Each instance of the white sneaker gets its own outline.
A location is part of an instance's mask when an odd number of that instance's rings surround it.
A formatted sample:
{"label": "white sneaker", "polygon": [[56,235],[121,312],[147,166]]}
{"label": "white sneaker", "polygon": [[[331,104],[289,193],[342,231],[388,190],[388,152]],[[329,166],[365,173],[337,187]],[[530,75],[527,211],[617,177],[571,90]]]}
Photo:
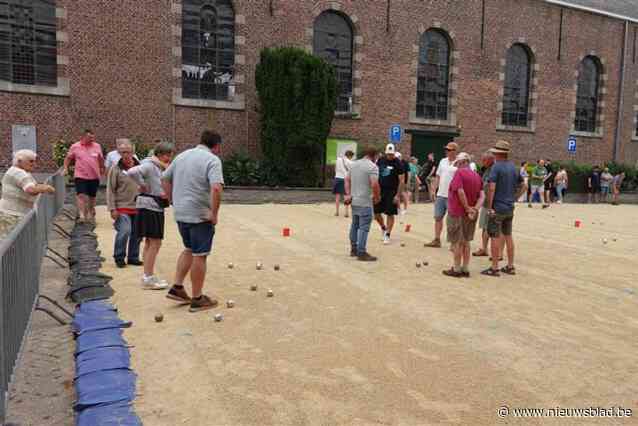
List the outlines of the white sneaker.
{"label": "white sneaker", "polygon": [[383,243],[385,245],[391,244],[390,243],[390,235],[386,232],[385,234],[384,232]]}
{"label": "white sneaker", "polygon": [[163,290],[169,287],[168,281],[158,279],[156,276],[152,276],[148,277],[142,277],[142,285],[143,289],[148,290]]}

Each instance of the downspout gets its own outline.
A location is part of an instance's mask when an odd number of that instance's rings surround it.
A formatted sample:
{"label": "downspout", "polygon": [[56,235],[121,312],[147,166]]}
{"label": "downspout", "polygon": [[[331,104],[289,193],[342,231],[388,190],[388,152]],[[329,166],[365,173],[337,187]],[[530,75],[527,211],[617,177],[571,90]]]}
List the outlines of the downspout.
{"label": "downspout", "polygon": [[623,39],[621,62],[619,76],[618,104],[617,107],[617,118],[613,150],[613,160],[618,163],[619,159],[620,145],[622,134],[622,129],[624,113],[623,109],[624,109],[625,80],[626,66],[626,57],[627,43],[629,31],[629,21],[625,21],[625,29]]}

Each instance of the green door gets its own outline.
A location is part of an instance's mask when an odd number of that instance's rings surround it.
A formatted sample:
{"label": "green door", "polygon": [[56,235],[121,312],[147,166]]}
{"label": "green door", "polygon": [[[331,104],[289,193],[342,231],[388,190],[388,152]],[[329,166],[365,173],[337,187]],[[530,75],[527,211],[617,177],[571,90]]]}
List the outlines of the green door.
{"label": "green door", "polygon": [[429,153],[433,153],[434,155],[436,164],[447,155],[445,155],[444,147],[453,140],[453,136],[441,135],[428,135],[412,134],[411,151],[413,156],[417,157],[419,164],[423,164],[426,160]]}

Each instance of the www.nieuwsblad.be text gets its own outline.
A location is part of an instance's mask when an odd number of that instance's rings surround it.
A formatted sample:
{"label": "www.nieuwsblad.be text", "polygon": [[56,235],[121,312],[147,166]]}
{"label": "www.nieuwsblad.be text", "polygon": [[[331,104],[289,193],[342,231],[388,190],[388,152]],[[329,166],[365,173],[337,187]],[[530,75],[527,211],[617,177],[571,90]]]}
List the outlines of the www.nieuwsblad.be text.
{"label": "www.nieuwsblad.be text", "polygon": [[630,408],[618,407],[595,407],[573,408],[558,407],[546,408],[516,408],[504,405],[498,408],[498,416],[502,418],[507,417],[543,417],[547,418],[551,417],[562,418],[598,418],[602,417],[617,418],[627,418],[632,417],[634,411]]}

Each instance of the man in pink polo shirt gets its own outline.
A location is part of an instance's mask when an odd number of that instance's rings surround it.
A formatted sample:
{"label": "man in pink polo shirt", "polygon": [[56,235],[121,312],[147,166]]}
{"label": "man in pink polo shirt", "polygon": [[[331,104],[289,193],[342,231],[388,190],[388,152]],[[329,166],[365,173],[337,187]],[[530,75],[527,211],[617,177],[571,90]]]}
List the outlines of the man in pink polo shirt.
{"label": "man in pink polo shirt", "polygon": [[462,151],[456,158],[454,165],[457,169],[449,187],[447,226],[447,238],[452,247],[454,264],[451,269],[442,271],[444,275],[457,278],[470,276],[468,268],[470,257],[470,242],[474,238],[477,216],[485,197],[482,179],[478,174],[470,169],[470,156]]}
{"label": "man in pink polo shirt", "polygon": [[92,131],[87,129],[80,141],[73,144],[69,150],[64,162],[64,174],[68,174],[68,167],[74,162],[74,175],[77,205],[80,213],[80,221],[95,221],[95,202],[101,176],[105,174],[104,159],[101,146],[95,142],[95,137]]}

